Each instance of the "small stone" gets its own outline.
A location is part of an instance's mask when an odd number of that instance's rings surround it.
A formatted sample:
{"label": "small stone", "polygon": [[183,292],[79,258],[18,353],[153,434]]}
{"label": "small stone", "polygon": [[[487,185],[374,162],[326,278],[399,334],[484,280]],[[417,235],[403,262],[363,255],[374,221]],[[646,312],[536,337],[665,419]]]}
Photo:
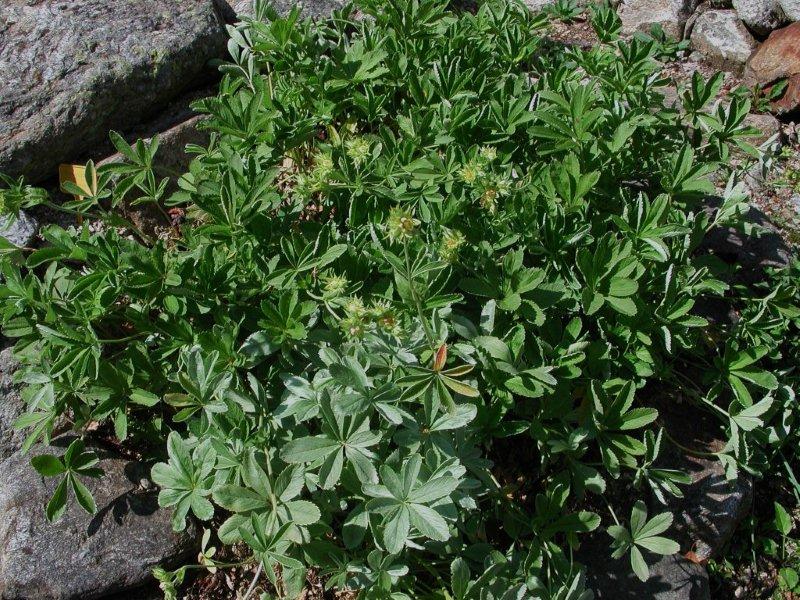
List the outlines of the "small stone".
{"label": "small stone", "polygon": [[653,25],[660,25],[665,33],[671,38],[679,40],[683,38],[685,24],[698,5],[698,0],[624,0],[617,10],[622,22],[624,34],[630,35],[638,31],[649,32]]}
{"label": "small stone", "polygon": [[555,0],[524,0],[525,5],[533,12],[540,12],[546,8],[546,7],[555,3]]}
{"label": "small stone", "polygon": [[756,129],[761,133],[747,140],[754,144],[761,144],[780,133],[781,125],[777,118],[770,114],[749,113],[744,120],[744,125]]}
{"label": "small stone", "polygon": [[692,30],[691,39],[693,46],[702,53],[708,61],[720,68],[741,71],[757,44],[755,40],[739,19],[735,10],[708,10],[700,15],[695,22]]}
{"label": "small stone", "polygon": [[765,35],[781,25],[785,22],[785,17],[781,8],[778,0],[733,0],[733,6],[738,14],[739,18],[758,34]]}
{"label": "small stone", "polygon": [[54,439],[53,446],[35,446],[30,455],[14,454],[0,464],[0,597],[4,600],[64,600],[74,598],[98,598],[153,583],[151,568],[161,564],[170,567],[188,559],[196,553],[199,546],[200,530],[191,520],[183,533],[173,533],[171,526],[171,510],[158,508],[157,491],[140,491],[138,481],[147,474],[147,467],[140,463],[108,455],[96,449],[101,458],[99,465],[106,473],[99,479],[87,478],[83,480],[94,496],[98,509],[95,515],[86,514],[73,499],[64,516],[53,524],[46,520],[44,507],[57,484],[57,478],[42,478],[30,464],[30,456],[46,453],[62,455],[71,438]]}
{"label": "small stone", "polygon": [[5,215],[0,216],[0,235],[17,246],[26,247],[33,241],[38,231],[38,223],[36,219],[21,209],[16,217]]}
{"label": "small stone", "polygon": [[[740,268],[737,274],[740,283],[754,283],[763,279],[765,267],[783,268],[789,265],[792,253],[776,226],[770,221],[767,215],[755,207],[751,207],[746,219],[755,226],[753,234],[748,235],[736,229],[719,227],[710,231],[702,243],[702,249],[731,264],[737,264]],[[706,210],[711,211],[719,204],[719,199],[709,199]]]}
{"label": "small stone", "polygon": [[800,194],[794,193],[790,198],[789,203],[793,210],[800,216]]}

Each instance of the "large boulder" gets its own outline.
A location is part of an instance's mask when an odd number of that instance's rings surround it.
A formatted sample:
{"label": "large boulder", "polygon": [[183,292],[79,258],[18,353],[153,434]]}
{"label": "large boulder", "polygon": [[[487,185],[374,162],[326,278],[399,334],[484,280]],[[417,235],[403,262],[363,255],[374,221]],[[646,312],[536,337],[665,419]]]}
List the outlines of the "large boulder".
{"label": "large boulder", "polygon": [[653,25],[660,25],[666,34],[675,39],[682,39],[686,22],[698,5],[698,0],[624,0],[618,9],[623,28],[623,33],[630,35],[638,31],[649,32]]}
{"label": "large boulder", "polygon": [[687,560],[680,555],[662,556],[645,553],[645,558],[649,566],[650,576],[646,582],[641,582],[632,571],[629,556],[618,559],[611,558],[610,546],[611,538],[601,533],[594,535],[582,545],[575,558],[587,567],[587,584],[595,592],[595,600],[710,600],[710,593],[708,575],[703,566]]}
{"label": "large boulder", "polygon": [[757,44],[755,40],[740,20],[735,11],[731,10],[709,10],[699,15],[695,22],[691,34],[692,46],[701,53],[712,63],[721,68],[736,71],[741,71]]}
{"label": "large boulder", "polygon": [[777,114],[787,114],[800,110],[800,21],[773,32],[752,56],[748,62],[745,72],[745,76],[749,83],[756,83],[767,87],[782,79],[788,79],[788,84],[785,92],[781,98],[772,103],[772,111]]}
{"label": "large boulder", "polygon": [[788,20],[795,22],[800,20],[800,0],[779,0],[781,8],[786,16]]}
{"label": "large boulder", "polygon": [[789,78],[786,89],[780,98],[771,103],[771,111],[778,115],[786,115],[800,111],[800,73]]}
{"label": "large boulder", "polygon": [[[331,11],[342,8],[346,4],[345,0],[306,0],[301,3],[302,11],[305,16],[327,16]],[[234,12],[239,16],[253,16],[253,0],[227,0]],[[298,3],[291,0],[274,0],[272,4],[281,14],[285,14]]]}
{"label": "large boulder", "polygon": [[13,358],[12,348],[4,348],[0,353],[0,463],[21,448],[25,436],[23,432],[14,428],[13,425],[16,420],[25,410],[25,405],[20,396],[18,387],[13,383],[12,377],[18,365],[17,361]]}
{"label": "large boulder", "polygon": [[[753,480],[747,473],[741,472],[736,479],[728,480],[723,465],[713,454],[724,450],[725,442],[714,438],[715,418],[700,412],[691,419],[685,418],[690,406],[673,399],[666,399],[658,403],[659,414],[666,431],[682,448],[665,443],[660,466],[679,469],[690,475],[691,483],[682,487],[683,498],[669,497],[668,508],[675,516],[669,535],[680,543],[683,551],[692,551],[697,559],[704,560],[718,556],[730,540],[739,524],[748,515],[753,499]],[[665,509],[654,497],[652,504],[653,511]]]}
{"label": "large boulder", "polygon": [[[99,466],[106,472],[101,479],[84,479],[96,500],[98,511],[95,515],[86,514],[74,501],[61,520],[52,524],[46,521],[44,507],[57,483],[56,478],[43,479],[29,464],[30,456],[17,453],[0,464],[0,597],[4,600],[51,600],[92,599],[135,588],[152,581],[151,568],[160,564],[170,565],[186,560],[198,549],[198,527],[191,523],[180,535],[171,531],[171,511],[158,508],[155,488],[147,483],[148,468],[140,463],[109,456],[102,457]],[[31,454],[49,453],[61,455],[69,439],[57,438],[53,446],[35,447]]]}
{"label": "large boulder", "polygon": [[785,16],[778,0],[733,0],[732,3],[739,16],[752,30],[761,35],[765,35],[785,22]]}
{"label": "large boulder", "polygon": [[55,176],[58,163],[75,159],[107,139],[108,129],[128,129],[153,113],[182,91],[213,75],[209,60],[226,56],[226,34],[220,10],[215,0],[3,0],[0,4],[0,29],[3,33],[0,56],[0,171],[14,175],[25,174],[32,182]]}
{"label": "large boulder", "polygon": [[785,78],[800,74],[800,21],[781,29],[772,32],[767,39],[751,57],[747,65],[745,76],[750,82],[765,85],[770,84],[779,79]]}

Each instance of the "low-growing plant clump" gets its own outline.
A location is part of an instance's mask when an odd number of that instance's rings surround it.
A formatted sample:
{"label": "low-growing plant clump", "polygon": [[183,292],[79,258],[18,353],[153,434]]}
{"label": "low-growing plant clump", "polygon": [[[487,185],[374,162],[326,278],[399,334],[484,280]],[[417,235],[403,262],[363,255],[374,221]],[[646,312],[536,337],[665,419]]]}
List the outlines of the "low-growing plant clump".
{"label": "low-growing plant clump", "polygon": [[[361,1],[320,22],[278,16],[264,3],[256,2],[256,17],[230,29],[229,54],[218,96],[196,103],[214,137],[208,147],[189,147],[195,158],[173,194],[154,166],[157,142],[131,145],[112,135],[124,162],[86,169],[91,191],[68,188],[77,198],[60,207],[83,218],[81,225],[44,228],[39,249],[3,246],[2,332],[16,341],[28,411],[17,424],[30,430],[26,446],[47,438],[65,415],[86,442],[98,426],[151,459],[161,506],[173,507],[176,531],[195,517],[223,544],[243,542],[279,597],[297,597],[311,568],[331,590],[353,590],[361,598],[589,599],[585,573],[573,554],[586,534],[606,536],[610,560],[624,558],[643,581],[654,555],[676,553],[667,503],[690,479],[662,456],[673,441],[655,406],[678,396],[686,402],[687,420],[698,410],[712,415],[726,444],[716,454],[730,477],[762,473],[778,454],[795,462],[798,305],[798,269],[774,273],[763,288],[737,287],[732,266],[703,251],[704,236],[715,227],[741,226],[748,198],[726,165],[732,151],[758,157],[744,121],[750,106],[743,98],[712,106],[722,80],[696,77],[680,97],[680,109],[665,109],[657,39],[620,40],[620,20],[608,6],[594,9],[591,20],[603,44],[588,50],[542,51],[541,19],[515,3],[487,1],[473,14],[452,12],[443,0]],[[91,447],[78,439],[63,457],[41,456],[33,464],[42,474],[62,478],[46,514],[58,519],[72,496],[88,511],[96,509],[82,478],[98,475]],[[142,203],[172,209],[156,231],[142,231],[123,219],[123,207]],[[52,203],[42,191],[7,179],[5,210]],[[168,596],[175,597],[187,568],[157,573]],[[712,300],[738,315],[732,320],[702,317]],[[720,182],[723,189],[714,210],[704,208]],[[200,566],[214,568],[213,551],[206,550]]]}

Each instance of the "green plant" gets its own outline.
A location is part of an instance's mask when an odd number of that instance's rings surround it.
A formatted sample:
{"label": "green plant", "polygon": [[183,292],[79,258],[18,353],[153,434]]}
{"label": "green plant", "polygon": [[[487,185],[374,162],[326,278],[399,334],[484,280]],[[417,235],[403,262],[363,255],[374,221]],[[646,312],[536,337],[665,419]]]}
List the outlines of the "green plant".
{"label": "green plant", "polygon": [[[663,536],[671,518],[662,509],[648,522],[644,505],[623,499],[606,511],[593,498],[627,483],[656,490],[656,502],[679,492],[687,477],[663,462],[657,401],[668,391],[684,395],[692,409],[712,414],[729,444],[716,453],[733,478],[740,469],[755,473],[796,434],[779,423],[797,377],[780,353],[797,328],[798,286],[789,277],[763,290],[727,285],[728,267],[699,249],[708,230],[740,224],[747,197],[725,165],[731,151],[745,149],[747,103],[736,101],[708,113],[714,83],[698,82],[684,95],[685,114],[664,108],[658,44],[652,40],[617,41],[618,21],[599,8],[592,23],[609,43],[553,56],[541,54],[536,19],[521,5],[490,1],[473,13],[451,13],[440,0],[363,1],[359,20],[346,8],[322,23],[300,20],[298,9],[281,18],[260,1],[255,16],[229,30],[231,56],[217,96],[196,103],[214,134],[208,148],[190,147],[196,157],[170,197],[153,171],[154,147],[114,140],[125,160],[98,169],[96,189],[68,209],[82,214],[83,225],[44,228],[45,245],[35,250],[11,248],[3,257],[0,305],[5,335],[15,338],[29,412],[18,423],[30,428],[27,446],[50,436],[61,414],[87,439],[97,426],[151,457],[161,505],[173,507],[176,530],[189,518],[223,522],[215,533],[223,544],[242,542],[279,597],[297,596],[308,568],[316,569],[330,588],[358,590],[363,598],[589,599],[581,567],[573,556],[583,536],[605,525],[619,556],[629,551],[636,574],[645,578],[647,567],[639,547],[669,553],[678,547]],[[188,221],[178,230],[167,215],[154,231],[135,231],[114,209],[141,202],[182,207]],[[712,324],[695,309],[707,299],[718,299],[742,314],[736,324]],[[701,199],[716,192],[711,176],[729,180],[716,211],[702,211]],[[165,592],[174,596],[189,567],[157,574]],[[632,510],[630,530],[615,522],[614,512]],[[229,567],[204,553],[200,568]]]}
{"label": "green plant", "polygon": [[690,40],[676,40],[672,38],[665,32],[660,24],[652,24],[649,32],[635,32],[634,37],[646,42],[651,42],[655,44],[655,55],[661,60],[671,62],[679,59],[690,47]]}
{"label": "green plant", "polygon": [[553,4],[548,4],[545,8],[545,12],[552,17],[556,18],[563,22],[568,23],[572,22],[583,13],[583,9],[578,0],[556,0]]}
{"label": "green plant", "polygon": [[649,578],[649,571],[643,555],[641,549],[658,554],[670,555],[679,551],[680,547],[676,542],[659,535],[667,531],[672,523],[673,515],[667,512],[661,513],[648,521],[646,507],[642,501],[637,501],[632,510],[629,529],[619,524],[609,527],[609,533],[614,540],[615,551],[612,555],[615,559],[629,552],[633,571],[643,582]]}
{"label": "green plant", "polygon": [[788,85],[788,79],[782,79],[767,87],[757,83],[751,87],[741,86],[731,91],[733,95],[737,95],[741,97],[750,99],[753,105],[754,111],[761,113],[770,113],[772,102],[779,100],[783,95]]}
{"label": "green plant", "polygon": [[98,477],[102,475],[102,471],[96,466],[99,460],[95,453],[85,450],[84,442],[80,439],[74,439],[61,458],[50,454],[44,454],[33,457],[31,463],[38,473],[46,477],[63,476],[46,507],[46,515],[49,521],[55,521],[63,515],[67,507],[68,491],[71,490],[79,505],[90,514],[96,513],[96,505],[90,492],[80,480],[80,477]]}

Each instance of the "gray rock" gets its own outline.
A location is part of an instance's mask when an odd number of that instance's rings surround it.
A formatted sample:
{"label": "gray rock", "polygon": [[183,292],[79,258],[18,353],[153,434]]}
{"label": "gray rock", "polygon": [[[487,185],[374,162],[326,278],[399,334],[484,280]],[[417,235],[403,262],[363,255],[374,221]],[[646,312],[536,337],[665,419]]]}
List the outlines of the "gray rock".
{"label": "gray rock", "polygon": [[38,231],[38,223],[35,218],[21,209],[16,217],[0,216],[0,235],[12,243],[18,246],[27,246],[32,242]]}
{"label": "gray rock", "polygon": [[694,48],[702,53],[708,61],[720,68],[741,71],[757,44],[755,40],[739,19],[735,10],[709,10],[699,15],[692,28],[691,39]]}
{"label": "gray rock", "polygon": [[609,545],[610,537],[600,534],[583,543],[575,558],[587,567],[587,578],[589,587],[594,591],[596,600],[710,600],[708,574],[703,566],[687,560],[680,555],[660,556],[647,553],[645,558],[649,566],[650,576],[646,582],[641,582],[632,571],[629,558],[612,559],[610,555]]}
{"label": "gray rock", "polygon": [[795,193],[790,197],[789,202],[789,206],[794,210],[797,215],[800,215],[800,194]]}
{"label": "gray rock", "polygon": [[531,10],[534,12],[539,12],[543,10],[548,6],[555,3],[555,0],[524,0],[524,4]]}
{"label": "gray rock", "polygon": [[800,0],[779,0],[780,7],[788,20],[793,22],[800,21]]}
{"label": "gray rock", "polygon": [[[273,5],[280,14],[285,14],[295,5],[300,4],[303,10],[305,16],[323,17],[328,15],[334,10],[342,8],[347,3],[343,0],[308,0],[299,3],[291,0],[274,0]],[[253,16],[253,0],[227,0],[231,7],[238,16]]]}
{"label": "gray rock", "polygon": [[[656,404],[665,429],[682,447],[691,449],[694,453],[688,453],[671,444],[664,446],[661,466],[680,469],[690,475],[692,483],[682,487],[684,498],[669,498],[668,508],[675,516],[669,536],[679,542],[683,551],[692,550],[698,558],[703,560],[718,556],[750,509],[753,497],[753,480],[748,474],[742,472],[734,482],[727,480],[723,466],[716,458],[699,454],[721,452],[725,446],[724,442],[714,438],[715,424],[713,417],[695,412],[691,420],[686,418],[688,406],[677,402],[672,398]],[[657,507],[654,498],[653,511],[664,509]]]}
{"label": "gray rock", "polygon": [[698,0],[623,0],[617,11],[622,21],[623,33],[630,35],[638,31],[649,32],[652,25],[659,24],[666,34],[675,39],[682,39],[686,22],[698,5]]}
{"label": "gray rock", "polygon": [[740,19],[749,27],[758,34],[765,35],[785,22],[786,19],[778,0],[733,0],[732,3]]}
{"label": "gray rock", "polygon": [[[144,138],[147,143],[151,143],[153,135],[158,134],[159,144],[154,163],[156,174],[162,177],[170,176],[174,177],[187,171],[194,155],[186,153],[185,149],[188,144],[207,146],[210,140],[210,132],[198,127],[207,117],[203,115],[196,115],[165,130],[158,131]],[[112,162],[123,161],[122,154],[116,153],[98,162],[98,166]]]}
{"label": "gray rock", "polygon": [[[0,464],[0,595],[3,600],[65,600],[79,598],[88,600],[139,587],[152,581],[151,568],[159,564],[174,564],[185,560],[197,550],[200,532],[191,522],[184,533],[172,533],[170,511],[158,508],[155,490],[141,490],[139,481],[147,476],[148,469],[143,464],[105,455],[99,463],[106,473],[102,478],[84,480],[97,501],[98,511],[94,516],[86,514],[74,501],[62,519],[53,524],[47,522],[43,508],[56,484],[55,478],[42,479],[29,464],[30,456],[15,454]],[[64,447],[35,447],[31,454],[47,453],[63,455]],[[58,438],[53,444],[66,447],[70,439]]]}
{"label": "gray rock", "polygon": [[208,65],[209,59],[226,56],[226,34],[218,6],[214,0],[4,0],[0,5],[0,29],[3,33],[0,58],[0,170],[14,175],[24,174],[33,182],[55,175],[58,163],[75,159],[106,139],[109,129],[127,129],[156,111],[177,94],[215,73]]}
{"label": "gray rock", "polygon": [[684,498],[679,504],[679,511],[673,526],[678,538],[683,538],[691,541],[692,550],[699,559],[708,559],[719,555],[732,536],[740,522],[749,513],[753,495],[753,482],[751,477],[743,473],[734,481],[727,481],[722,465],[719,460],[686,455],[684,469],[691,475],[692,483],[684,489]]}
{"label": "gray rock", "polygon": [[710,253],[733,265],[739,265],[738,277],[740,282],[753,283],[763,279],[764,269],[768,267],[776,268],[787,267],[793,254],[777,228],[764,213],[755,207],[751,207],[746,219],[755,226],[753,233],[749,235],[734,228],[716,228],[709,232],[702,244],[702,250]]}
{"label": "gray rock", "polygon": [[12,376],[18,365],[13,356],[11,348],[5,348],[0,353],[0,462],[2,462],[21,447],[25,437],[23,432],[14,428],[13,424],[16,420],[25,410],[25,405],[20,396],[18,388],[12,383]]}
{"label": "gray rock", "polygon": [[758,130],[760,134],[750,139],[751,143],[758,144],[762,144],[774,136],[779,135],[781,131],[781,124],[779,120],[773,116],[769,114],[749,113],[745,118],[743,124],[749,127],[752,127]]}

